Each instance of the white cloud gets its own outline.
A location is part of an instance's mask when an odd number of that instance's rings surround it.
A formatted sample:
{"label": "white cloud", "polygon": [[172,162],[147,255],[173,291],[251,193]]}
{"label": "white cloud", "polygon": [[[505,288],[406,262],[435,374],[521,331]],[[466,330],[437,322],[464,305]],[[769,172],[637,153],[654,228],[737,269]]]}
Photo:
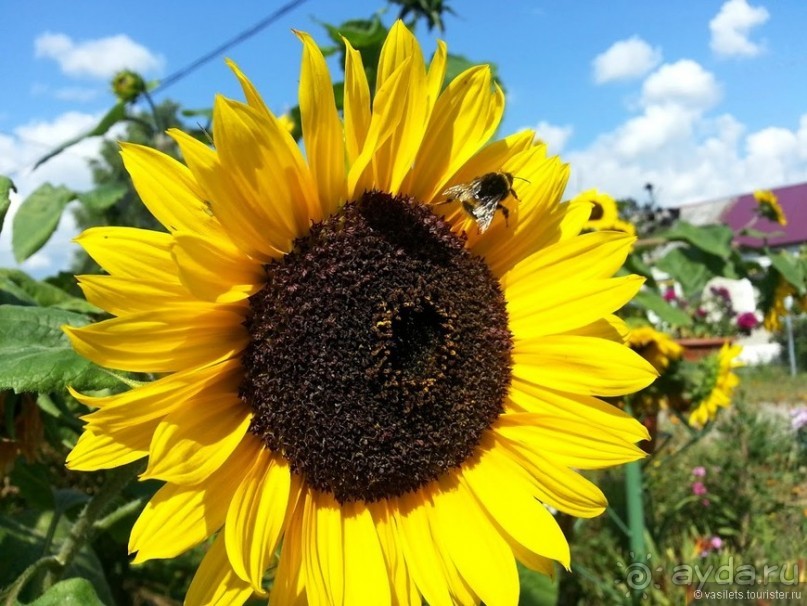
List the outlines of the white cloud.
{"label": "white cloud", "polygon": [[153,53],[124,34],[97,39],[75,42],[66,34],[46,32],[37,37],[34,44],[36,57],[43,57],[53,59],[58,62],[63,73],[68,76],[107,79],[122,69],[128,69],[146,74],[160,71],[164,65],[164,58]]}
{"label": "white cloud", "polygon": [[549,154],[556,155],[561,153],[569,139],[573,133],[573,127],[569,125],[560,126],[551,124],[545,121],[541,121],[534,129],[536,133],[536,139],[544,142],[547,146]]}
{"label": "white cloud", "polygon": [[673,103],[688,107],[705,109],[715,104],[720,99],[720,88],[713,75],[697,63],[687,58],[670,64],[663,65],[646,79],[642,88],[642,103],[647,106],[662,103]]}
{"label": "white cloud", "polygon": [[762,45],[749,40],[749,35],[752,28],[763,24],[769,19],[769,13],[763,6],[755,7],[750,6],[746,0],[728,0],[721,7],[720,11],[709,23],[711,34],[710,46],[715,53],[721,56],[750,57],[758,55],[763,49]]}
{"label": "white cloud", "polygon": [[637,36],[634,36],[625,40],[618,41],[594,59],[592,63],[594,74],[594,80],[598,84],[619,80],[626,80],[643,76],[661,62],[662,54],[660,48],[653,48],[646,42]]}
{"label": "white cloud", "polygon": [[77,228],[69,210],[64,213],[57,231],[45,247],[22,264],[18,266],[11,251],[11,228],[13,216],[22,200],[43,183],[49,182],[55,185],[64,185],[80,192],[92,187],[91,173],[87,161],[96,156],[102,139],[97,138],[87,139],[73,146],[35,170],[31,170],[36,160],[60,143],[92,128],[101,116],[77,112],[67,112],[50,121],[35,121],[13,128],[12,136],[0,135],[0,173],[11,177],[18,190],[18,194],[12,194],[12,205],[0,236],[0,267],[21,267],[37,277],[48,276],[68,266],[77,246],[70,241],[76,234]]}

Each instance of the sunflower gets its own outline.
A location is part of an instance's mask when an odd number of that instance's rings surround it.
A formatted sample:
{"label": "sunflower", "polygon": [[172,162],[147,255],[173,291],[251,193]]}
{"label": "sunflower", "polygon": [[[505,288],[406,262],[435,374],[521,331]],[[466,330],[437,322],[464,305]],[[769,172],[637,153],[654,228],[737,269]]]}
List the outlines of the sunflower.
{"label": "sunflower", "polygon": [[689,424],[694,427],[702,427],[709,421],[715,419],[719,407],[728,407],[731,403],[731,399],[734,391],[739,384],[739,377],[731,371],[736,368],[744,365],[736,359],[741,354],[742,346],[725,343],[718,354],[712,360],[713,365],[710,374],[714,381],[709,382],[710,386],[707,396],[695,404],[696,408],[690,413]]}
{"label": "sunflower", "polygon": [[612,229],[619,219],[617,206],[615,201],[612,197],[605,193],[600,192],[596,189],[591,189],[577,195],[572,202],[577,203],[582,203],[586,202],[591,204],[591,210],[588,219],[584,225],[584,229],[591,230],[597,230]]}
{"label": "sunflower", "polygon": [[796,288],[781,276],[773,293],[773,300],[763,320],[763,325],[766,330],[770,332],[778,332],[781,328],[781,318],[788,314],[786,303],[786,299],[791,296],[796,294]]}
{"label": "sunflower", "polygon": [[684,349],[678,343],[667,334],[660,332],[649,326],[640,326],[632,328],[628,338],[630,346],[654,367],[660,374],[669,366],[670,362],[681,358]]}
{"label": "sunflower", "polygon": [[757,210],[759,215],[770,220],[778,223],[783,226],[787,226],[787,221],[784,212],[779,203],[776,195],[771,190],[760,190],[753,193],[757,204]]}
{"label": "sunflower", "polygon": [[[148,457],[143,478],[165,481],[133,526],[129,547],[137,562],[175,556],[210,539],[209,548],[188,590],[188,603],[241,602],[254,593],[264,596],[271,576],[271,604],[420,604],[517,604],[519,589],[515,561],[551,575],[556,561],[569,568],[569,546],[547,506],[584,518],[599,515],[606,506],[604,495],[575,471],[623,463],[643,456],[635,443],[648,435],[639,423],[595,396],[619,396],[646,386],[657,373],[622,341],[626,326],[612,314],[635,295],[643,280],[635,276],[615,277],[634,240],[625,234],[602,232],[579,235],[591,209],[588,203],[559,204],[569,171],[526,131],[488,144],[503,114],[504,97],[486,65],[469,69],[442,89],[448,54],[442,41],[427,68],[416,39],[399,21],[391,29],[381,52],[372,102],[360,55],[346,42],[344,113],[338,115],[325,59],[309,35],[298,33],[303,48],[299,95],[305,155],[235,64],[247,103],[216,97],[212,148],[177,130],[171,131],[188,166],[146,147],[123,144],[124,163],[142,200],[169,233],[110,227],[90,228],[77,240],[109,275],[78,277],[87,298],[116,317],[87,327],[65,329],[76,351],[106,367],[162,376],[122,394],[100,397],[73,395],[95,409],[67,462],[76,471],[110,468]],[[518,177],[508,219],[499,211],[484,234],[459,204],[446,202],[446,189],[498,171]]]}

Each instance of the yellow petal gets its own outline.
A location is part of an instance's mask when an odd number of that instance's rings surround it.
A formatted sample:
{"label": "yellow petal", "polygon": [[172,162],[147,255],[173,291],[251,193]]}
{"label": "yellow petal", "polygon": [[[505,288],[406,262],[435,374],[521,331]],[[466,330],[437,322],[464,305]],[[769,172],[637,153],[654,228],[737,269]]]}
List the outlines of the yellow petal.
{"label": "yellow petal", "polygon": [[263,100],[261,95],[251,82],[240,69],[236,63],[229,59],[225,59],[226,63],[236,76],[241,86],[248,105],[262,114],[268,117],[272,117],[271,113]]}
{"label": "yellow petal", "polygon": [[169,234],[141,229],[124,227],[94,227],[86,230],[74,240],[108,273],[119,277],[174,284],[178,284],[177,271],[170,254],[170,250],[173,240]]}
{"label": "yellow petal", "polygon": [[306,592],[312,602],[337,605],[343,603],[344,589],[344,557],[342,543],[342,525],[339,505],[330,494],[317,493],[309,489],[305,496],[302,525],[303,556],[302,569],[305,579]]}
{"label": "yellow petal", "polygon": [[[570,274],[567,279],[554,283],[551,287],[526,290],[519,288],[507,289],[505,293],[509,318],[509,328],[515,336],[517,351],[522,343],[527,344],[530,340],[547,335],[556,334],[587,325],[619,309],[632,299],[644,283],[644,278],[637,276],[625,276],[620,278],[579,280],[574,274]],[[541,280],[536,280],[536,284],[543,284]]]}
{"label": "yellow petal", "polygon": [[430,115],[441,93],[445,77],[447,65],[447,45],[441,40],[437,40],[437,48],[430,63],[427,76],[428,104],[428,114]]}
{"label": "yellow petal", "polygon": [[563,393],[532,384],[517,382],[512,385],[507,402],[508,408],[516,411],[564,417],[573,420],[579,420],[607,431],[618,437],[635,442],[650,438],[645,427],[632,417],[623,411],[594,397],[584,395]]}
{"label": "yellow petal", "polygon": [[600,338],[605,339],[624,344],[628,343],[628,339],[630,332],[630,328],[622,319],[614,315],[610,314],[605,317],[588,324],[566,331],[566,334]]}
{"label": "yellow petal", "polygon": [[345,147],[342,128],[337,112],[331,79],[325,60],[318,46],[309,35],[298,31],[294,31],[303,43],[303,53],[299,89],[299,100],[304,144],[309,165],[316,180],[322,216],[327,217],[335,212],[346,199]]}
{"label": "yellow petal", "polygon": [[360,154],[365,143],[371,120],[370,91],[360,53],[352,47],[347,39],[343,38],[346,51],[344,93],[344,123],[345,143],[348,161],[351,166]]}
{"label": "yellow petal", "polygon": [[578,517],[589,518],[597,516],[603,513],[607,505],[606,497],[596,486],[568,467],[556,464],[541,456],[539,445],[529,449],[517,443],[502,439],[496,439],[496,445],[533,478],[532,494],[542,502],[568,514]]}
{"label": "yellow petal", "polygon": [[252,588],[235,574],[229,564],[224,546],[224,537],[219,535],[214,542],[203,559],[189,587],[185,600],[186,605],[212,606],[241,605],[253,594]]}
{"label": "yellow petal", "polygon": [[370,604],[382,606],[391,604],[390,584],[379,539],[370,513],[363,503],[352,502],[342,505],[342,516],[344,543],[344,604]]}
{"label": "yellow petal", "polygon": [[420,200],[431,200],[441,195],[446,187],[448,179],[470,159],[487,141],[495,131],[501,118],[504,107],[503,92],[497,87],[492,91],[490,67],[478,66],[465,71],[452,81],[436,102],[412,171],[408,180],[407,191]]}
{"label": "yellow petal", "polygon": [[204,237],[219,236],[223,233],[220,225],[214,217],[189,169],[169,156],[150,147],[121,142],[121,155],[125,166],[139,195],[151,213],[170,232],[182,230],[198,233]]}
{"label": "yellow petal", "polygon": [[84,405],[101,409],[83,417],[90,425],[106,429],[121,428],[131,425],[162,418],[187,401],[206,396],[222,397],[237,390],[243,373],[239,360],[229,360],[222,363],[204,368],[194,368],[187,371],[172,374],[122,393],[109,396],[97,397],[83,395],[70,388],[70,394]]}
{"label": "yellow petal", "polygon": [[82,275],[77,277],[79,286],[89,302],[116,316],[149,311],[154,309],[176,306],[194,306],[196,303],[187,289],[179,283],[146,280],[108,275]]}
{"label": "yellow petal", "polygon": [[242,350],[249,338],[243,325],[243,315],[227,310],[214,308],[194,315],[183,309],[174,310],[168,309],[152,313],[133,314],[120,318],[115,318],[81,328],[63,327],[77,353],[103,366],[135,372],[171,372],[209,364],[232,357]]}
{"label": "yellow petal", "polygon": [[625,346],[608,340],[582,336],[559,335],[542,337],[526,342],[520,342],[513,354],[513,384],[521,382],[551,389],[586,395],[617,396],[635,392],[649,385],[657,376],[655,369],[640,356]]}
{"label": "yellow petal", "polygon": [[560,465],[581,469],[595,469],[630,462],[644,457],[645,453],[631,441],[616,436],[595,426],[565,418],[529,413],[502,415],[493,428],[494,433]]}
{"label": "yellow petal", "polygon": [[[257,237],[264,237],[267,231],[279,242],[286,242],[306,233],[310,222],[322,218],[311,174],[299,148],[290,133],[275,120],[270,120],[263,114],[243,104],[217,95],[214,105],[214,139],[222,169],[231,175],[249,209],[228,209],[246,215],[252,223],[250,227]],[[213,210],[218,215],[217,206],[213,200]]]}
{"label": "yellow petal", "polygon": [[292,481],[292,476],[287,462],[280,457],[263,450],[235,492],[226,518],[225,531],[226,542],[229,559],[237,575],[251,584],[256,590],[260,590],[264,573],[270,565],[286,525]]}
{"label": "yellow petal", "polygon": [[101,431],[91,428],[86,428],[67,457],[66,465],[70,470],[85,471],[92,471],[117,467],[139,459],[148,454],[148,443],[157,421],[156,422],[125,426],[113,431]]}
{"label": "yellow petal", "polygon": [[570,562],[570,551],[568,543],[555,519],[543,505],[536,500],[531,492],[531,478],[497,446],[489,439],[490,447],[482,450],[478,460],[462,466],[462,477],[493,520],[502,528],[507,535],[528,551],[559,561],[568,569]]}
{"label": "yellow petal", "polygon": [[591,279],[610,278],[621,268],[636,238],[617,232],[592,232],[550,245],[522,260],[503,276],[501,280],[507,290],[515,294],[535,289],[535,284],[554,286],[555,283],[572,277],[582,282]]}
{"label": "yellow petal", "polygon": [[265,274],[262,264],[246,256],[233,246],[222,247],[220,243],[193,233],[179,232],[174,235],[175,242],[172,248],[172,255],[177,267],[180,281],[192,294],[202,300],[220,303],[229,303],[243,300],[260,290],[265,280]]}
{"label": "yellow petal", "polygon": [[371,119],[363,147],[351,165],[348,174],[348,198],[357,199],[363,192],[375,189],[382,189],[386,191],[374,171],[374,162],[379,150],[399,127],[402,117],[400,98],[408,84],[408,69],[410,61],[407,57],[397,68],[378,88],[374,99]]}
{"label": "yellow petal", "polygon": [[393,515],[388,506],[389,500],[382,500],[368,505],[376,528],[384,557],[392,592],[392,603],[399,606],[420,606],[422,602],[417,586],[407,569],[406,562],[400,543],[399,532]]}
{"label": "yellow petal", "polygon": [[[293,606],[301,605],[306,603],[305,595],[304,576],[302,572],[303,547],[302,536],[302,506],[303,498],[298,501],[294,499],[297,506],[292,508],[290,499],[290,511],[275,579],[272,586],[269,603]],[[313,599],[310,603],[315,603]]]}
{"label": "yellow petal", "polygon": [[399,124],[388,139],[378,148],[373,157],[373,167],[375,175],[375,187],[390,194],[397,194],[404,179],[414,163],[428,120],[427,109],[427,83],[425,65],[421,50],[416,38],[401,21],[397,21],[391,28],[382,48],[378,64],[377,87],[379,92],[399,68],[406,70],[403,76],[406,87],[395,100],[399,116]]}
{"label": "yellow petal", "polygon": [[506,542],[491,525],[468,488],[455,479],[443,478],[439,481],[440,489],[432,493],[436,523],[434,528],[440,542],[445,547],[460,573],[480,599],[488,606],[513,605],[518,604],[519,586],[518,575],[513,554]]}
{"label": "yellow petal", "polygon": [[158,479],[177,484],[196,484],[215,472],[234,451],[245,435],[252,417],[252,410],[233,392],[222,397],[218,394],[204,394],[192,400],[186,401],[165,417],[156,428],[150,446],[149,464],[140,479]]}
{"label": "yellow petal", "polygon": [[156,558],[171,558],[204,541],[222,526],[233,494],[244,474],[264,445],[256,438],[248,435],[220,469],[197,485],[189,486],[166,484],[151,498],[132,529],[129,544],[129,553],[138,552],[133,562],[137,563]]}
{"label": "yellow petal", "polygon": [[281,231],[264,216],[256,207],[263,197],[256,201],[249,201],[238,186],[237,177],[224,168],[217,153],[188,134],[176,129],[169,129],[168,133],[176,142],[195,179],[203,190],[212,211],[236,246],[248,255],[263,262],[281,257],[290,248],[290,240],[288,234]]}
{"label": "yellow petal", "polygon": [[418,493],[409,493],[398,498],[398,506],[390,506],[394,515],[401,547],[408,568],[420,592],[430,606],[451,606],[452,601],[447,581],[441,570],[442,566],[431,532],[429,520],[423,496]]}

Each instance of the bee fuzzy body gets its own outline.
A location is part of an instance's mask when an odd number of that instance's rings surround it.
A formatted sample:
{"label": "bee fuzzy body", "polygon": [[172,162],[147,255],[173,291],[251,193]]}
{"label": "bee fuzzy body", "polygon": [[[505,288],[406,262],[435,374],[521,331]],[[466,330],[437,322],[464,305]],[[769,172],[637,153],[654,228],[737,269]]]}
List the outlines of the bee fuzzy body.
{"label": "bee fuzzy body", "polygon": [[468,183],[455,185],[445,190],[442,194],[448,198],[440,204],[458,201],[466,213],[476,221],[480,235],[490,227],[497,211],[501,210],[506,222],[509,217],[509,210],[501,203],[510,196],[519,201],[518,197],[512,186],[514,177],[511,173],[503,172],[491,172],[475,178]]}

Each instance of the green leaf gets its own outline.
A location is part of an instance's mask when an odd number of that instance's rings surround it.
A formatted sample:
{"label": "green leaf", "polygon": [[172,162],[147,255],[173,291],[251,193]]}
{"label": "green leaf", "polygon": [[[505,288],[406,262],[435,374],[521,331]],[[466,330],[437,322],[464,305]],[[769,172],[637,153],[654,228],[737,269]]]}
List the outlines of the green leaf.
{"label": "green leaf", "polygon": [[60,582],[54,585],[35,601],[30,603],[30,606],[104,606],[104,602],[100,600],[92,584],[88,580],[81,578],[72,578]]}
{"label": "green leaf", "polygon": [[16,188],[10,178],[0,174],[0,233],[2,229],[5,218],[10,206],[10,192],[13,191],[16,193]]}
{"label": "green leaf", "polygon": [[47,467],[41,463],[23,463],[21,458],[15,465],[10,474],[12,484],[19,488],[21,496],[30,507],[42,510],[47,510],[53,508],[55,497]]}
{"label": "green leaf", "polygon": [[558,583],[543,574],[530,570],[519,564],[518,569],[520,584],[519,606],[555,606],[558,598]]}
{"label": "green leaf", "polygon": [[705,252],[697,248],[686,247],[672,248],[664,257],[657,262],[656,266],[673,278],[678,281],[688,299],[698,298],[709,280],[719,276],[736,279],[740,277],[731,258],[725,259]]}
{"label": "green leaf", "polygon": [[[55,516],[52,511],[40,512],[29,510],[10,517],[0,517],[0,587],[6,587],[27,568],[44,556],[54,554],[71,530],[71,522],[63,516],[56,521],[53,539],[46,550],[46,536]],[[43,603],[50,604],[113,604],[114,602],[99,559],[93,550],[89,545],[85,545],[79,552],[72,564],[65,569],[65,577],[81,577],[91,584],[97,597],[87,602],[61,601]],[[22,602],[40,604],[39,600],[32,602],[41,590],[40,583],[30,582],[19,596]]]}
{"label": "green leaf", "polygon": [[90,313],[100,313],[103,311],[82,298],[76,297],[53,285],[46,282],[36,280],[21,270],[9,269],[0,269],[0,303],[5,303],[27,305],[35,305],[43,307],[53,307],[70,311]]}
{"label": "green leaf", "polygon": [[53,150],[38,160],[34,166],[34,170],[53,157],[59,154],[66,149],[88,137],[104,135],[112,126],[126,117],[126,103],[121,101],[110,109],[93,129],[69,140],[63,143]]}
{"label": "green leaf", "polygon": [[733,237],[733,230],[726,225],[714,225],[696,226],[682,221],[677,223],[669,230],[660,236],[672,241],[684,241],[689,243],[703,251],[727,260],[732,252],[731,244]]}
{"label": "green leaf", "polygon": [[803,294],[806,288],[804,271],[797,257],[788,253],[782,251],[778,253],[768,255],[772,265],[787,282],[794,286],[799,294]]}
{"label": "green leaf", "polygon": [[13,219],[12,247],[16,261],[21,262],[28,258],[42,247],[49,239],[57,227],[62,213],[67,204],[75,198],[75,193],[64,186],[55,187],[47,183],[41,186],[23,201]]}
{"label": "green leaf", "polygon": [[652,268],[644,261],[639,253],[634,252],[629,254],[622,268],[629,274],[637,274],[647,278],[646,284],[649,286],[655,285],[655,279],[652,272]]}
{"label": "green leaf", "polygon": [[108,388],[119,385],[118,380],[102,369],[74,352],[61,328],[65,324],[72,326],[84,326],[90,321],[86,316],[52,308],[29,307],[6,305],[0,305],[0,389],[13,389],[16,393],[60,391],[70,385],[80,390]]}
{"label": "green leaf", "polygon": [[88,192],[82,193],[77,196],[80,201],[92,211],[102,212],[112,206],[123,198],[128,191],[127,186],[122,184],[106,184]]}
{"label": "green leaf", "polygon": [[650,290],[641,290],[632,300],[632,302],[654,313],[663,321],[674,326],[687,326],[692,323],[692,319],[687,313],[680,309],[671,305],[662,296],[655,292]]}

